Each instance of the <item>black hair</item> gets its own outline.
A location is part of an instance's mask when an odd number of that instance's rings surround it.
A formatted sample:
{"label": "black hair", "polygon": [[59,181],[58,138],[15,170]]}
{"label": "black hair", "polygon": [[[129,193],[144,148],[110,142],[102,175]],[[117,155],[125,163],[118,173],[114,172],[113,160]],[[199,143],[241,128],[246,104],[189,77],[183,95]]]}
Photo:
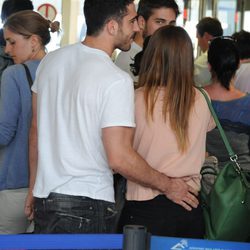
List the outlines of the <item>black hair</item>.
{"label": "black hair", "polygon": [[219,37],[212,40],[208,50],[208,61],[211,66],[211,70],[212,76],[216,78],[220,82],[222,86],[229,90],[230,86],[230,82],[231,80],[234,76],[238,68],[239,64],[239,60],[240,60],[238,51],[235,43],[232,39],[224,38]]}
{"label": "black hair", "polygon": [[137,76],[139,74],[141,61],[146,48],[147,48],[147,46],[149,42],[151,36],[147,36],[144,40],[143,44],[143,48],[142,51],[138,52],[133,59],[133,63],[131,64],[130,65],[130,69],[134,76]]}
{"label": "black hair", "polygon": [[106,22],[112,19],[114,19],[119,22],[121,22],[123,17],[127,14],[127,9],[128,5],[134,2],[134,0],[85,0],[84,7],[84,12],[87,28],[87,35],[98,35],[99,33],[103,28]]}
{"label": "black hair", "polygon": [[145,20],[148,20],[151,15],[153,14],[153,10],[155,9],[164,8],[168,8],[173,9],[176,15],[176,19],[179,14],[180,14],[178,6],[175,0],[140,0],[138,5],[138,9],[137,11],[138,15],[142,16]]}
{"label": "black hair", "polygon": [[231,36],[236,40],[236,45],[239,52],[240,58],[241,59],[249,59],[250,57],[250,32],[244,31],[246,30],[242,30],[240,31],[235,33]]}
{"label": "black hair", "polygon": [[1,17],[3,24],[5,21],[10,15],[19,11],[26,10],[33,10],[34,8],[32,2],[29,0],[5,0],[3,3],[1,13]]}
{"label": "black hair", "polygon": [[202,38],[205,32],[206,32],[214,37],[221,36],[223,35],[223,30],[220,21],[216,18],[208,17],[204,17],[204,18],[200,20],[198,24],[196,26],[198,34],[199,34]]}
{"label": "black hair", "polygon": [[[19,11],[26,10],[33,10],[34,7],[33,6],[32,1],[28,0],[5,0],[2,5],[1,14],[1,19],[3,24],[9,16]],[[3,33],[3,29],[0,29],[0,46],[5,46],[6,44]]]}

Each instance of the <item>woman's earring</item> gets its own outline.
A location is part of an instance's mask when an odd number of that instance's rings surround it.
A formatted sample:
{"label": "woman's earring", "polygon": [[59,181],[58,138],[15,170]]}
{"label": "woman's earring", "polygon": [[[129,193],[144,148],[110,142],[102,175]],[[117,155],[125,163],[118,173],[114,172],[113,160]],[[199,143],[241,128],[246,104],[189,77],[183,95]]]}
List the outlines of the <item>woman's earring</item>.
{"label": "woman's earring", "polygon": [[35,49],[33,47],[32,50],[33,54],[35,51]]}

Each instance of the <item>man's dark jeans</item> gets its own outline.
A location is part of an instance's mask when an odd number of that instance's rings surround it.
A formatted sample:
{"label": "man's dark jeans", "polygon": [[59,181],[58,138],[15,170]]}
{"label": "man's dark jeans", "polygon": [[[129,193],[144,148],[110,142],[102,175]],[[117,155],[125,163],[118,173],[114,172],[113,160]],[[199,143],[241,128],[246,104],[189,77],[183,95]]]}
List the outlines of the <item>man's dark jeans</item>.
{"label": "man's dark jeans", "polygon": [[116,216],[115,206],[114,203],[101,200],[95,200],[87,197],[66,195],[56,193],[52,193],[46,198],[35,198],[34,220],[35,224],[35,228],[34,233],[42,234],[55,233],[114,233],[114,224]]}

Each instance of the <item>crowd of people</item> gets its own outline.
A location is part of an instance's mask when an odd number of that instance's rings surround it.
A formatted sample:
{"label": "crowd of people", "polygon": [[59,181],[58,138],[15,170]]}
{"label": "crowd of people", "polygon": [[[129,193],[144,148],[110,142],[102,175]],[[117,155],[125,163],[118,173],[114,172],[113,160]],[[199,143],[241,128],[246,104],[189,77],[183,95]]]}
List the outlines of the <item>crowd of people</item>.
{"label": "crowd of people", "polygon": [[[250,161],[249,139],[250,123],[250,96],[245,91],[249,90],[248,71],[250,54],[249,33],[245,31],[237,32],[230,37],[224,36],[220,22],[217,18],[205,17],[197,25],[197,39],[202,51],[201,57],[194,59],[192,41],[184,28],[175,25],[179,10],[175,0],[140,0],[137,12],[133,0],[84,0],[84,12],[87,28],[86,36],[82,42],[67,46],[46,54],[46,45],[50,40],[50,32],[59,31],[59,25],[49,21],[33,10],[32,3],[26,10],[15,9],[5,17],[3,32],[5,42],[1,58],[12,62],[4,65],[1,79],[0,100],[0,234],[26,233],[30,222],[34,223],[33,233],[109,233],[122,232],[124,225],[144,225],[153,235],[194,238],[204,238],[205,228],[200,197],[201,181],[200,171],[207,154],[218,157],[219,165],[223,166],[226,154],[205,98],[195,86],[203,86],[210,97],[213,106],[243,167],[247,169]],[[111,57],[116,48],[122,51],[114,63]],[[5,0],[4,8],[16,0]],[[118,182],[114,186],[114,176],[119,176]]]}

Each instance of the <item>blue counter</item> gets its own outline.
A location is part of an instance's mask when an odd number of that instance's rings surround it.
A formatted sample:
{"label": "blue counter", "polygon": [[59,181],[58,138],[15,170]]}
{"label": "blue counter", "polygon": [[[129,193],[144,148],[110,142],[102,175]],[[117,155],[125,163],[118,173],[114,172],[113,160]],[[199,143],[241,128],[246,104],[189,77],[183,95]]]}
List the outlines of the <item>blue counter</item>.
{"label": "blue counter", "polygon": [[[64,234],[44,235],[29,234],[25,235],[0,235],[0,250],[28,250],[32,249],[36,250],[41,249],[122,249],[122,245],[123,235],[119,234],[82,234],[84,235],[75,234],[69,235],[71,234],[63,235]],[[181,250],[185,249],[190,250],[250,250],[250,243],[243,243],[219,241],[214,241],[190,239],[163,237],[151,236],[151,246],[150,250]]]}

